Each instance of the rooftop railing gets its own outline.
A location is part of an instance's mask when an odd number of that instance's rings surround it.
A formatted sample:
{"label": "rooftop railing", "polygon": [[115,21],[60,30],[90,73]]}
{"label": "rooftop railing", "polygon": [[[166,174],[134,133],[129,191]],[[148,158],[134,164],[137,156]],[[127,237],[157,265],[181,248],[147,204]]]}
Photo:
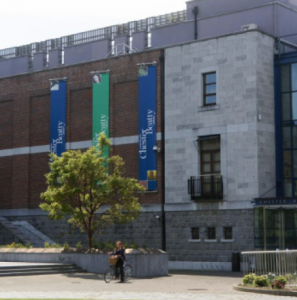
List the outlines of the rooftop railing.
{"label": "rooftop railing", "polygon": [[164,26],[185,21],[186,19],[186,10],[184,10],[159,16],[126,23],[84,32],[49,40],[22,46],[9,48],[0,50],[0,59],[5,59],[28,55],[32,57],[37,52],[43,52],[47,53],[53,49],[64,49],[65,47],[89,42],[104,39],[109,39],[113,40],[115,36],[122,35],[127,35],[131,36],[135,32],[146,31],[148,34],[152,28]]}

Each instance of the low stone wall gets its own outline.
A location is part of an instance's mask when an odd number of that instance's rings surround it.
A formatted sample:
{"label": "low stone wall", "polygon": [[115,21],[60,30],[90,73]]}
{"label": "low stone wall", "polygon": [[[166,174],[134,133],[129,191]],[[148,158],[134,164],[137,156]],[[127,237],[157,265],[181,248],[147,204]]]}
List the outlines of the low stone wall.
{"label": "low stone wall", "polygon": [[[97,253],[93,254],[83,253],[64,253],[62,249],[12,249],[4,248],[0,250],[0,262],[21,262],[44,263],[57,263],[74,264],[80,267],[85,271],[94,273],[103,274],[108,266],[108,254],[104,253]],[[133,269],[132,277],[143,278],[164,276],[168,276],[168,254],[160,250],[147,250],[141,251],[137,250],[127,249],[126,251],[127,263],[131,265]]]}

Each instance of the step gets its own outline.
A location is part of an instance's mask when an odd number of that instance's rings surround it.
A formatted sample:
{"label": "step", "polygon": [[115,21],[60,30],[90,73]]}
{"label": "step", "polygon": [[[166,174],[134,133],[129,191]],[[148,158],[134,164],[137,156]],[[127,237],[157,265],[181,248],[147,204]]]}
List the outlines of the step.
{"label": "step", "polygon": [[64,270],[82,270],[79,268],[74,266],[71,266],[67,267],[54,267],[40,268],[36,267],[26,268],[6,268],[4,269],[0,268],[0,273],[12,272],[16,272],[39,271],[46,271],[51,270],[49,271],[55,270],[59,270],[57,271]]}
{"label": "step", "polygon": [[16,272],[12,272],[0,273],[0,277],[4,277],[21,276],[28,276],[45,275],[58,274],[75,273],[85,273],[85,271],[79,270],[59,270],[61,271],[53,270],[54,271],[46,270],[48,271],[42,270],[44,271],[40,271]]}
{"label": "step", "polygon": [[44,269],[56,267],[63,268],[73,267],[77,267],[76,265],[70,264],[50,264],[46,265],[42,264],[30,264],[28,265],[23,265],[5,266],[1,266],[0,264],[0,270],[4,270],[9,269],[13,270],[14,269],[21,269],[36,268],[40,268]]}

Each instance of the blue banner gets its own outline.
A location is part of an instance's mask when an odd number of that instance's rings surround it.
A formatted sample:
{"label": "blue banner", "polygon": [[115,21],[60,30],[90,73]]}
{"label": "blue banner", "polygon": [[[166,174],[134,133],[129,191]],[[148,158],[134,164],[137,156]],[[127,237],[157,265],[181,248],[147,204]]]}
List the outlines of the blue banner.
{"label": "blue banner", "polygon": [[143,185],[148,190],[157,190],[157,151],[156,128],[156,97],[157,93],[156,70],[156,66],[141,66],[139,70],[139,183]]}
{"label": "blue banner", "polygon": [[67,83],[65,80],[51,80],[51,95],[50,118],[50,151],[55,154],[59,156],[66,151],[66,119]]}

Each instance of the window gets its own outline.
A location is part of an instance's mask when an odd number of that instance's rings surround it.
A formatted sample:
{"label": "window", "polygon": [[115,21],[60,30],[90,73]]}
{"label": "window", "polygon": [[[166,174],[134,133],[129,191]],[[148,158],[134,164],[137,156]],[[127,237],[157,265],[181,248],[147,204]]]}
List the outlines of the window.
{"label": "window", "polygon": [[293,197],[297,196],[297,126],[297,63],[292,64],[281,65],[281,103],[282,107],[281,111],[282,131],[282,141],[280,150],[282,150],[282,167],[283,183],[281,192],[284,197]]}
{"label": "window", "polygon": [[223,189],[221,173],[221,166],[220,143],[220,136],[210,136],[201,138],[200,145],[200,151],[201,183],[201,196],[205,198],[211,198],[216,199],[222,197],[222,193]]}
{"label": "window", "polygon": [[192,230],[192,239],[195,240],[199,240],[200,239],[199,228],[192,228],[191,232]]}
{"label": "window", "polygon": [[233,238],[233,228],[231,227],[224,227],[224,239],[227,240],[232,240]]}
{"label": "window", "polygon": [[208,227],[208,239],[211,240],[215,240],[216,238],[216,228],[214,227]]}
{"label": "window", "polygon": [[218,136],[210,136],[208,137],[203,138],[205,139],[201,139],[200,145],[201,163],[201,175],[208,175],[220,174],[221,169],[220,168],[220,137]]}
{"label": "window", "polygon": [[203,74],[203,105],[205,106],[216,105],[217,100],[216,89],[216,72],[212,72],[212,73]]}

